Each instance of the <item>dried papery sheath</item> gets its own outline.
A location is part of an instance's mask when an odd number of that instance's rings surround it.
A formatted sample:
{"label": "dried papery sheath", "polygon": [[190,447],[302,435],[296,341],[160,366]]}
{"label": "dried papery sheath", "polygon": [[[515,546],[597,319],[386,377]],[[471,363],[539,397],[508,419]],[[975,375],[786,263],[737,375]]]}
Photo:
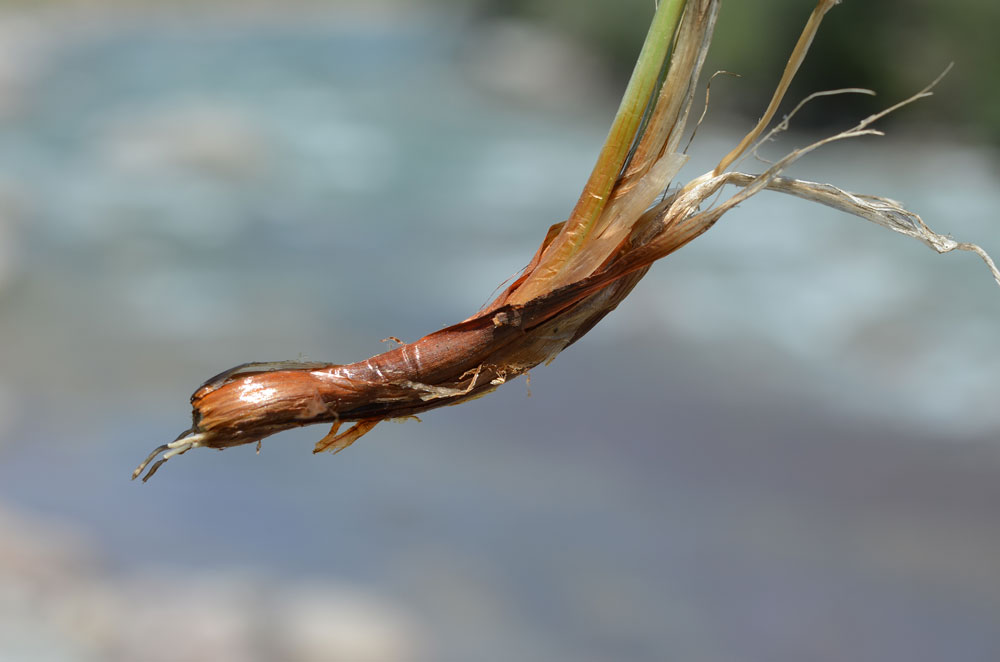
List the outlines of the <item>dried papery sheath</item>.
{"label": "dried papery sheath", "polygon": [[[762,119],[715,168],[665,195],[687,158],[679,149],[719,9],[720,0],[661,0],[633,75],[596,166],[568,220],[552,226],[524,272],[491,303],[469,319],[357,363],[248,363],[209,379],[192,395],[193,425],[173,442],[157,447],[132,475],[147,480],[166,460],[198,447],[222,449],[256,442],[286,429],[322,423],[332,426],[313,451],[341,451],[385,420],[411,417],[423,411],[479,397],[555,356],[590,330],[627,296],[652,264],[708,230],[730,208],[764,190],[779,191],[840,209],[920,240],[939,251],[970,250],[983,257],[1000,284],[1000,273],[983,249],[932,233],[919,217],[887,198],[849,193],[833,186],[786,178],[781,172],[800,157],[831,141],[879,133],[870,126],[886,113],[928,94],[928,90],[860,123],[853,129],[795,151],[759,174],[747,174],[728,170],[758,146],[826,13],[837,1],[820,0],[806,24]],[[737,188],[728,198],[723,195],[728,186]]]}

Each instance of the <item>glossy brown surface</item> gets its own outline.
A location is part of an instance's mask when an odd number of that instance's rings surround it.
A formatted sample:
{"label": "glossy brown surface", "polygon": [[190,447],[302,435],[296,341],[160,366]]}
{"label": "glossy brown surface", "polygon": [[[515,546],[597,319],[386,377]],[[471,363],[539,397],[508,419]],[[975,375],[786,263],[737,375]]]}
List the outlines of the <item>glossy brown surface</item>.
{"label": "glossy brown surface", "polygon": [[[325,423],[334,427],[316,446],[316,451],[343,449],[381,421],[409,417],[425,411],[479,397],[544,362],[548,362],[582,336],[626,297],[653,261],[667,255],[708,229],[714,221],[713,217],[684,225],[666,222],[671,207],[669,198],[645,215],[617,252],[597,273],[520,305],[507,303],[530,274],[563,224],[554,225],[520,278],[477,315],[415,341],[353,364],[336,364],[284,362],[243,364],[210,379],[192,395],[192,426],[171,443],[159,447],[132,474],[137,478],[160,452],[164,456],[149,468],[145,481],[169,458],[199,446],[220,449],[256,442],[286,429]],[[356,426],[337,436],[340,423],[355,422]]]}

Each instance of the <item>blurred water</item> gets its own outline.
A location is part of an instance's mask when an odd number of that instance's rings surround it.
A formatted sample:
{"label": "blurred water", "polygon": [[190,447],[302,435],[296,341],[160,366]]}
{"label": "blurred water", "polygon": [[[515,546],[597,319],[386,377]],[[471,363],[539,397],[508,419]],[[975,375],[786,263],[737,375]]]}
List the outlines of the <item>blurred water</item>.
{"label": "blurred water", "polygon": [[[529,399],[522,380],[481,401],[426,415],[423,424],[385,425],[336,458],[308,454],[321,430],[300,430],[266,442],[259,458],[249,449],[192,453],[171,463],[146,487],[128,483],[128,473],[150,448],[188,426],[187,396],[205,377],[243,361],[299,358],[349,361],[380,351],[379,337],[411,339],[467,316],[528,259],[547,228],[569,209],[603,138],[613,99],[556,109],[494,94],[468,28],[435,15],[266,17],[57,15],[4,21],[9,65],[0,76],[0,327],[0,659],[738,660],[993,660],[1000,656],[1000,453],[996,379],[1000,298],[985,269],[971,255],[937,257],[921,245],[823,209],[775,196],[752,200],[654,271],[619,310],[552,366],[533,372]],[[996,155],[916,136],[835,147],[798,165],[797,175],[904,200],[933,226],[1000,252]],[[702,129],[688,175],[705,170],[735,142],[738,129],[712,122]],[[560,91],[584,99],[597,88]],[[775,151],[806,141],[791,135]]]}

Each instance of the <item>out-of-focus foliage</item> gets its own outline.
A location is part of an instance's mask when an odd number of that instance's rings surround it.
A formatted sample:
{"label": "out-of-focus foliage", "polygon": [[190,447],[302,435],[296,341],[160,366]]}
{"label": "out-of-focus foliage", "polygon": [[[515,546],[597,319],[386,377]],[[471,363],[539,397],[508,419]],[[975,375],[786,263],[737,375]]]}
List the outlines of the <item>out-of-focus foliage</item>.
{"label": "out-of-focus foliage", "polygon": [[[788,99],[800,98],[813,91],[843,87],[867,87],[878,92],[877,99],[854,97],[823,100],[797,119],[797,126],[823,128],[873,112],[922,88],[953,61],[956,67],[938,89],[935,101],[916,105],[888,121],[916,121],[948,126],[950,135],[1000,144],[1000,87],[994,83],[1000,66],[1000,50],[988,30],[1000,24],[1000,2],[987,0],[844,0],[828,17]],[[431,6],[460,16],[471,15],[481,20],[511,18],[535,24],[572,39],[606,60],[619,79],[629,73],[653,13],[655,0],[284,0],[1,0],[0,8],[91,7],[120,7],[134,10],[166,5],[204,8],[208,6],[275,7],[292,12],[302,8],[330,10],[345,7],[409,12]],[[726,69],[743,75],[743,80],[719,87],[725,109],[754,117],[760,112],[805,19],[816,3],[812,0],[726,0],[723,8],[707,70]]]}
{"label": "out-of-focus foliage", "polygon": [[[829,14],[789,99],[793,99],[817,90],[841,87],[868,87],[878,92],[878,98],[828,99],[801,116],[796,124],[821,127],[879,109],[924,87],[952,61],[957,66],[937,90],[937,98],[907,110],[903,119],[949,124],[949,130],[968,139],[1000,142],[1000,87],[995,84],[1000,66],[1000,50],[987,31],[1000,24],[1000,3],[986,0],[877,0],[846,0]],[[708,70],[723,68],[743,75],[743,80],[720,85],[720,97],[727,108],[754,115],[762,109],[802,25],[815,4],[812,0],[737,0],[724,3]],[[653,10],[653,0],[480,0],[483,15],[525,18],[567,33],[603,53],[623,76],[631,67]]]}

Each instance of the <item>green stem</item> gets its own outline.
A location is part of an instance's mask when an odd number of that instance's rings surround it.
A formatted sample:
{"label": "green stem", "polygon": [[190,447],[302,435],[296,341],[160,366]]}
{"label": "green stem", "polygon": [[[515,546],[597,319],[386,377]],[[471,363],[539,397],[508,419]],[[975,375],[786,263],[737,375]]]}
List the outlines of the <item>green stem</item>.
{"label": "green stem", "polygon": [[622,171],[650,100],[656,92],[665,61],[669,55],[671,43],[686,4],[687,0],[664,0],[659,4],[612,126],[590,177],[560,236],[552,245],[540,275],[544,278],[558,271],[559,267],[580,250],[607,204],[614,185]]}

